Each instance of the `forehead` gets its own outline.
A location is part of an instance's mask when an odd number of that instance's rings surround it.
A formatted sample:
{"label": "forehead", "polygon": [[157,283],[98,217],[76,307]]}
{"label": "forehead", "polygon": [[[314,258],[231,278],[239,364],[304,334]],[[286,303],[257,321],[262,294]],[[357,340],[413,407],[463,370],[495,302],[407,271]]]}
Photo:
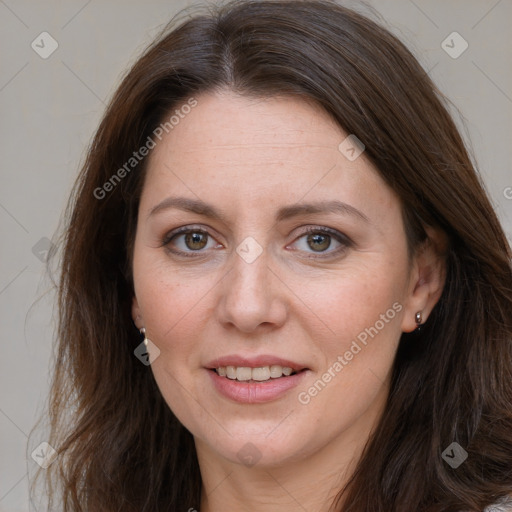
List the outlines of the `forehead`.
{"label": "forehead", "polygon": [[372,210],[381,206],[388,207],[397,200],[364,154],[352,161],[340,150],[348,136],[325,111],[313,103],[297,97],[251,98],[225,91],[200,95],[196,99],[197,105],[181,115],[179,122],[163,136],[150,156],[144,195],[161,197],[171,191],[210,199],[229,200],[232,205],[241,204],[249,200],[288,203],[301,200],[321,200],[326,198],[349,199]]}
{"label": "forehead", "polygon": [[306,149],[328,152],[336,151],[339,143],[344,134],[335,122],[319,107],[313,103],[297,97],[285,97],[255,98],[243,96],[227,91],[201,95],[197,100],[197,106],[191,110],[167,136],[168,150],[183,153],[193,153],[200,156],[201,152],[208,151],[211,157],[217,153],[225,156],[229,154],[230,160],[253,155],[260,160],[271,160],[277,153],[280,159],[287,156],[292,160],[296,154]]}

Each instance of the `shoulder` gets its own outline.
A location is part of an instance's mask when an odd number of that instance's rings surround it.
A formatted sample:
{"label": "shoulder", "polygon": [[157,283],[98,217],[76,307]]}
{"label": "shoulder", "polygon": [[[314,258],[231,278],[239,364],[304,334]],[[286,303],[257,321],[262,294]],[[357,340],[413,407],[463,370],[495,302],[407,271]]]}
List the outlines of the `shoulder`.
{"label": "shoulder", "polygon": [[508,498],[506,498],[496,503],[491,506],[486,508],[484,512],[512,512],[512,497]]}

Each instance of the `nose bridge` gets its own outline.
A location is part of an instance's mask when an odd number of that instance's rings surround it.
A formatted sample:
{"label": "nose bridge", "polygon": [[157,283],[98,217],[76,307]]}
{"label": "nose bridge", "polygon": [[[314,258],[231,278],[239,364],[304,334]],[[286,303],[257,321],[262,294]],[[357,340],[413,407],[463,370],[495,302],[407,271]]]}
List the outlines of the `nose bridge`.
{"label": "nose bridge", "polygon": [[236,255],[233,255],[233,271],[231,274],[231,281],[229,289],[239,306],[247,310],[252,310],[261,309],[270,296],[271,288],[269,281],[268,254],[263,248],[259,249],[252,240],[245,240],[236,248]]}
{"label": "nose bridge", "polygon": [[247,237],[237,246],[236,251],[232,255],[232,270],[223,281],[222,296],[218,308],[221,322],[234,324],[239,329],[245,332],[249,332],[261,324],[271,324],[280,325],[284,320],[286,308],[272,272],[269,267],[270,261],[270,253],[252,237]]}
{"label": "nose bridge", "polygon": [[[269,271],[268,267],[270,256],[268,246],[268,240],[263,226],[257,231],[252,230],[254,236],[246,235],[243,239],[241,229],[236,235],[239,241],[232,255],[231,262],[233,270],[233,274],[232,278],[236,280],[240,286],[242,292],[244,288],[254,288],[254,292],[258,292],[257,287],[265,282],[268,278],[267,274]],[[240,219],[242,225],[246,225],[244,219]],[[255,226],[250,226],[255,229]]]}

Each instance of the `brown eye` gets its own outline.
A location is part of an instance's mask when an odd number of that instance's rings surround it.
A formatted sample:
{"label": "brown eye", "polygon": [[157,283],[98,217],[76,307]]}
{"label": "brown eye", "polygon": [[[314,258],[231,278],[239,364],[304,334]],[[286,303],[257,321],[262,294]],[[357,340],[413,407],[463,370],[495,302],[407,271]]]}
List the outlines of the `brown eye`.
{"label": "brown eye", "polygon": [[206,245],[208,241],[208,237],[207,233],[200,232],[194,231],[196,232],[185,233],[185,243],[187,247],[192,250],[198,250],[203,249]]}
{"label": "brown eye", "polygon": [[331,243],[331,239],[330,235],[317,233],[307,235],[307,242],[309,246],[312,250],[316,252],[320,252],[324,251],[330,247]]}
{"label": "brown eye", "polygon": [[299,253],[303,253],[305,258],[324,258],[340,256],[345,254],[346,250],[353,247],[353,242],[348,236],[334,229],[326,227],[309,227],[303,234],[296,239],[292,245],[294,251],[298,251]]}
{"label": "brown eye", "polygon": [[195,255],[206,254],[210,248],[211,249],[223,247],[215,241],[215,240],[208,232],[198,228],[184,227],[168,234],[162,241],[162,245],[167,248],[170,252],[181,255]]}

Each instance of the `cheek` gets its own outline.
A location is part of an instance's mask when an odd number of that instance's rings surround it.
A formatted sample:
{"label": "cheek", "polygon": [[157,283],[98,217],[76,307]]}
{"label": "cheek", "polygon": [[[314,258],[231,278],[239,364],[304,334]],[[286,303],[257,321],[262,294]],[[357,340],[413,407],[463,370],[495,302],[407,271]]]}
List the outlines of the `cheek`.
{"label": "cheek", "polygon": [[198,383],[204,380],[201,356],[203,356],[203,342],[210,331],[207,324],[212,321],[212,299],[223,274],[203,267],[198,271],[199,265],[172,264],[162,251],[141,243],[135,247],[134,262],[134,281],[137,300],[146,329],[147,335],[161,352],[151,365],[151,370],[164,399],[177,417],[184,423],[192,427],[198,423],[196,430],[200,430],[201,420],[208,421],[204,418],[205,408],[198,405],[201,400],[201,394],[198,390]]}
{"label": "cheek", "polygon": [[372,292],[356,286],[352,287],[348,286],[332,299],[338,313],[325,317],[332,332],[320,338],[314,338],[317,353],[322,353],[323,366],[319,368],[308,382],[297,390],[297,420],[310,435],[318,437],[317,442],[321,444],[325,441],[334,438],[349,428],[370,409],[376,413],[374,408],[383,406],[388,389],[390,371],[392,367],[400,334],[400,313],[402,307],[398,300],[393,302],[392,294],[387,289],[374,287]]}
{"label": "cheek", "polygon": [[161,352],[151,365],[151,370],[164,399],[170,408],[180,421],[195,431],[201,431],[201,423],[209,420],[204,408],[198,405],[200,396],[196,388],[196,378],[200,369],[200,346],[201,334],[204,330],[201,324],[212,316],[207,311],[209,292],[217,281],[206,276],[200,279],[193,279],[159,262],[153,265],[148,261],[142,272],[135,276],[137,297],[147,329],[147,335]]}
{"label": "cheek", "polygon": [[193,345],[200,332],[200,323],[210,317],[206,313],[209,292],[214,288],[216,281],[210,273],[205,273],[200,278],[194,277],[185,271],[170,266],[160,254],[154,257],[147,253],[142,249],[139,256],[134,259],[134,272],[135,290],[148,335],[160,350],[162,356],[154,364],[156,370],[164,359],[171,364],[188,361],[191,356],[197,355],[197,348]]}
{"label": "cheek", "polygon": [[[304,394],[300,403],[320,409],[334,421],[339,411],[355,413],[371,402],[387,380],[393,362],[401,332],[402,301],[404,284],[399,276],[389,267],[375,265],[372,272],[368,266],[328,281],[304,287],[305,293],[309,293],[310,301],[316,305],[314,311],[325,327],[318,336],[310,336],[316,346],[316,352],[322,354],[322,367],[317,374],[313,388],[301,389]],[[319,300],[322,287],[325,298]]]}
{"label": "cheek", "polygon": [[394,265],[386,263],[384,255],[377,254],[367,258],[368,263],[348,266],[344,270],[321,279],[311,279],[302,284],[301,288],[307,304],[311,304],[311,309],[319,318],[326,329],[321,330],[326,333],[319,349],[331,357],[348,348],[352,340],[359,338],[363,343],[370,330],[375,335],[375,327],[378,332],[377,338],[385,338],[389,332],[395,338],[400,332],[400,313],[403,309],[402,303],[404,299],[405,283],[403,276],[396,269],[401,268],[399,262]]}

